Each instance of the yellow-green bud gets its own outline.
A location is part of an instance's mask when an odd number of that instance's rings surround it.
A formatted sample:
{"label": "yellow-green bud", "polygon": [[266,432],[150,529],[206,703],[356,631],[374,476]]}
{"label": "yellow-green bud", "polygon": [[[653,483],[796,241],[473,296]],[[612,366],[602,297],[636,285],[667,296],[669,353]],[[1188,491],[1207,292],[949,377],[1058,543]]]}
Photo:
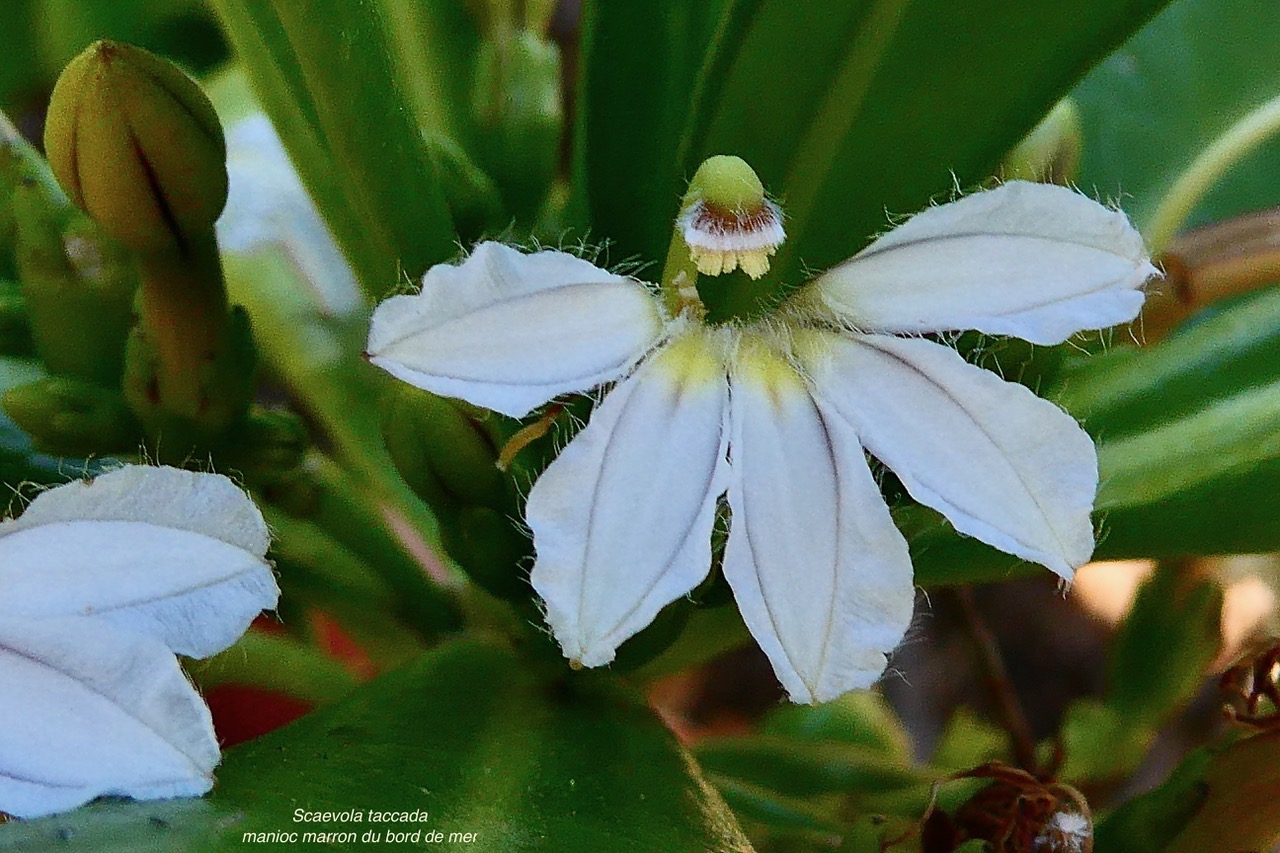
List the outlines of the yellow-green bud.
{"label": "yellow-green bud", "polygon": [[998,173],[1001,178],[1008,180],[1019,179],[1069,185],[1078,172],[1083,144],[1083,133],[1079,111],[1072,99],[1068,97],[1059,102],[1031,132],[1008,153],[1002,163]]}
{"label": "yellow-green bud", "polygon": [[199,86],[173,64],[142,49],[125,44],[99,40],[70,62],[54,87],[45,130],[45,147],[53,172],[73,202],[92,216],[106,232],[134,251],[184,250],[191,239],[210,230],[225,205],[228,186],[225,141],[213,107]]}
{"label": "yellow-green bud", "polygon": [[3,396],[4,411],[31,437],[37,450],[55,455],[83,457],[135,450],[140,436],[140,429],[118,391],[68,377],[52,376],[9,389]]}

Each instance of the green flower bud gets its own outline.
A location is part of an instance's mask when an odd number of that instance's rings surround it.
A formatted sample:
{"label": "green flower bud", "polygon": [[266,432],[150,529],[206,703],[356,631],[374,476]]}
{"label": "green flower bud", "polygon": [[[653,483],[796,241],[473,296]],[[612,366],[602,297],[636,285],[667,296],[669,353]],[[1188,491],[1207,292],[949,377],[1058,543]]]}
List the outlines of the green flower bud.
{"label": "green flower bud", "polygon": [[75,377],[109,387],[118,386],[123,369],[124,346],[129,330],[138,277],[131,253],[103,234],[92,221],[63,202],[54,201],[37,181],[29,179],[14,191],[13,207],[17,228],[16,261],[37,352],[51,372]]}
{"label": "green flower bud", "polygon": [[387,447],[397,468],[408,483],[435,509],[472,505],[485,506],[514,513],[514,504],[508,484],[496,466],[498,450],[483,426],[454,402],[399,382],[387,388],[383,401],[383,432]]}
{"label": "green flower bud", "polygon": [[212,228],[227,199],[226,145],[214,109],[198,85],[173,64],[137,47],[100,40],[89,47],[66,66],[53,91],[45,132],[45,146],[52,170],[72,201],[92,216],[108,233],[133,250],[152,251],[175,248],[185,253],[187,244]]}
{"label": "green flower bud", "polygon": [[532,543],[516,525],[511,516],[487,507],[467,506],[459,512],[454,523],[445,528],[445,542],[450,554],[473,581],[492,595],[509,600],[529,599],[531,591],[527,579],[528,565],[532,555]]}
{"label": "green flower bud", "polygon": [[3,405],[6,413],[31,436],[36,449],[53,455],[83,457],[106,453],[125,452],[136,449],[140,434],[140,429],[118,391],[69,377],[51,376],[8,390],[3,397]]}
{"label": "green flower bud", "polygon": [[560,55],[556,45],[538,33],[520,30],[504,37],[486,40],[476,56],[475,83],[472,111],[479,129],[478,151],[487,170],[495,177],[509,207],[519,219],[526,220],[535,215],[550,188],[558,162],[563,121],[563,110],[560,94]]}
{"label": "green flower bud", "polygon": [[1068,97],[1059,102],[1033,130],[1007,154],[997,174],[1004,180],[1020,179],[1067,185],[1077,176],[1083,145],[1083,134],[1080,115],[1074,101]]}

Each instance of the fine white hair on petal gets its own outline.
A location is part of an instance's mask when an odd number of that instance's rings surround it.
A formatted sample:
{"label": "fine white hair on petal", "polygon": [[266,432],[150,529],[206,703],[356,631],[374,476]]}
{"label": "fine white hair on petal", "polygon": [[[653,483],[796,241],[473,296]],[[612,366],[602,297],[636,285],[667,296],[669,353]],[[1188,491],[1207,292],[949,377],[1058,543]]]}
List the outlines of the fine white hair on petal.
{"label": "fine white hair on petal", "polygon": [[900,643],[910,623],[914,599],[911,564],[906,542],[895,526],[869,468],[859,438],[848,424],[811,396],[804,381],[786,359],[745,335],[731,375],[731,472],[728,494],[732,517],[723,568],[744,619],[793,701],[807,703],[829,701],[852,689],[870,687],[883,673],[887,655]]}
{"label": "fine white hair on petal", "polygon": [[0,617],[90,616],[163,641],[173,652],[199,658],[215,654],[233,644],[262,610],[275,608],[279,592],[270,564],[265,559],[270,536],[262,516],[248,495],[224,476],[165,467],[126,466],[87,482],[74,482],[40,493],[20,518],[0,524]]}
{"label": "fine white hair on petal", "polygon": [[159,640],[119,630],[99,620],[76,618],[30,620],[0,616],[0,737],[0,811],[27,819],[67,811],[105,794],[150,799],[200,795],[212,788],[212,772],[221,757],[208,709],[180,669],[173,654]]}
{"label": "fine white hair on petal", "polygon": [[812,330],[797,337],[797,352],[814,385],[815,394],[857,432],[867,449],[894,472],[914,499],[942,513],[958,531],[1026,560],[1042,564],[1067,580],[1089,559],[1095,546],[1091,514],[1098,483],[1097,456],[1092,440],[1068,414],[1025,388],[964,361],[956,351],[928,340],[872,335],[845,336]]}
{"label": "fine white hair on petal", "polygon": [[967,330],[1018,337],[1039,344],[1059,344],[1079,331],[1105,328],[1134,319],[1145,301],[1141,286],[1159,271],[1151,264],[1141,237],[1122,212],[1106,207],[1073,190],[1053,185],[1015,181],[923,211],[873,242],[868,248],[817,278],[812,285],[820,302],[842,322],[863,331],[909,333]]}
{"label": "fine white hair on petal", "polygon": [[712,531],[717,501],[725,489],[728,392],[724,360],[724,336],[712,331],[691,330],[661,350],[609,394],[585,426],[535,484],[528,499],[526,517],[534,536],[536,559],[530,582],[545,602],[547,618],[567,657],[587,667],[611,662],[619,645],[649,624],[663,607],[693,589],[710,572]]}
{"label": "fine white hair on petal", "polygon": [[625,375],[666,333],[660,303],[642,283],[607,272],[565,252],[547,251],[525,254],[499,243],[482,243],[461,265],[435,265],[426,274],[420,294],[396,296],[379,305],[372,318],[368,347],[369,360],[399,379],[442,396],[454,397],[515,417],[522,417],[559,394],[583,391]]}

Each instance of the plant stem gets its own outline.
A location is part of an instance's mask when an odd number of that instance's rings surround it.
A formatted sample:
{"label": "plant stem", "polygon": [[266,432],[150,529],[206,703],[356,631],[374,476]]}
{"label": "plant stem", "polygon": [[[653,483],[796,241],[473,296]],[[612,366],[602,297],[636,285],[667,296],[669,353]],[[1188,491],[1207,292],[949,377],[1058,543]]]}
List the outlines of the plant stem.
{"label": "plant stem", "polygon": [[1205,195],[1226,172],[1265,142],[1280,132],[1280,95],[1254,110],[1233,124],[1212,143],[1180,174],[1159,204],[1147,230],[1148,243],[1154,255],[1163,251]]}
{"label": "plant stem", "polygon": [[986,683],[1009,736],[1014,756],[1019,766],[1034,775],[1036,771],[1035,742],[1031,729],[1010,678],[996,639],[977,606],[970,586],[960,586],[955,589],[955,596],[985,675]]}

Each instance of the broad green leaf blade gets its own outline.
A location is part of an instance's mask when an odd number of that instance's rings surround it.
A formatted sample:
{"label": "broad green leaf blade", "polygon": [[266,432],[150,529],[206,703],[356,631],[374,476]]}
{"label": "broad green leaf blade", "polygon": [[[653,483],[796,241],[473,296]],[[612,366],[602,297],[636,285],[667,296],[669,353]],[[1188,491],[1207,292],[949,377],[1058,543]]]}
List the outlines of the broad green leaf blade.
{"label": "broad green leaf blade", "polygon": [[610,242],[613,262],[638,256],[647,262],[660,261],[669,239],[676,206],[683,191],[682,181],[692,176],[692,170],[682,174],[677,159],[681,136],[690,119],[690,102],[699,71],[714,36],[720,12],[729,0],[590,0],[584,3],[582,57],[574,175],[576,204],[588,206],[592,240]]}
{"label": "broad green leaf blade", "polygon": [[1194,698],[1221,646],[1222,591],[1216,581],[1195,576],[1174,564],[1162,566],[1142,584],[1128,616],[1114,638],[1109,657],[1109,682],[1106,700],[1129,725],[1159,727]]}
{"label": "broad green leaf blade", "polygon": [[448,259],[454,252],[451,215],[432,158],[396,72],[380,5],[374,0],[311,4],[217,0],[215,5],[266,110],[271,115],[294,162],[366,290],[375,299],[396,288],[405,276],[415,280],[432,264]]}
{"label": "broad green leaf blade", "polygon": [[1280,839],[1280,802],[1275,795],[1280,782],[1280,732],[1269,732],[1192,751],[1161,786],[1130,801],[1104,817],[1097,825],[1095,853],[1200,853],[1204,851],[1270,850]]}
{"label": "broad green leaf blade", "polygon": [[[1084,119],[1085,139],[1079,184],[1084,190],[1119,199],[1145,233],[1166,191],[1199,152],[1242,116],[1280,93],[1280,56],[1274,48],[1280,36],[1280,7],[1268,0],[1180,0],[1151,21],[1142,31],[1088,75],[1073,93]],[[1280,145],[1268,144],[1239,166],[1199,205],[1189,224],[1197,224],[1276,204],[1280,172]]]}
{"label": "broad green leaf blade", "polygon": [[[741,277],[725,288],[720,310],[742,312],[783,287],[797,285],[801,267],[823,268],[850,256],[887,225],[886,212],[913,213],[937,196],[984,179],[1000,159],[1070,87],[1080,75],[1164,5],[1165,0],[1092,0],[1074,5],[1068,14],[1054,4],[1011,4],[997,0],[956,3],[945,0],[816,0],[799,9],[787,0],[744,0],[729,5],[718,30],[720,37],[696,84],[687,83],[687,58],[658,79],[643,76],[608,100],[592,63],[584,84],[588,146],[602,134],[614,136],[621,152],[607,157],[599,147],[587,152],[596,235],[651,260],[660,258],[686,179],[706,155],[734,152],[749,161],[784,205],[790,237],[771,276],[753,284]],[[647,98],[693,96],[697,109],[685,129],[680,160],[669,151],[669,118],[644,107],[641,85],[655,89]],[[623,34],[593,23],[595,56],[646,48],[621,45]],[[652,20],[637,12],[625,37],[640,45],[661,40]],[[622,66],[616,73],[638,74],[645,65]],[[649,48],[649,63],[672,59]],[[661,16],[660,3],[648,16]]]}
{"label": "broad green leaf blade", "polygon": [[[452,833],[474,833],[473,849],[504,851],[718,851],[748,853],[751,849],[725,805],[703,779],[697,767],[649,710],[630,696],[592,687],[593,679],[542,680],[530,665],[500,647],[464,640],[431,653],[412,666],[373,682],[339,703],[308,716],[293,725],[228,752],[218,773],[218,788],[206,799],[161,803],[100,803],[61,817],[0,827],[0,850],[31,850],[53,845],[65,850],[242,851],[246,833],[299,830],[319,832],[356,832],[356,844],[366,831],[424,831],[420,839],[395,849],[445,847]],[[295,808],[310,811],[427,811],[425,821],[382,823],[343,821],[294,822]],[[438,842],[427,841],[430,830],[444,833]]]}

